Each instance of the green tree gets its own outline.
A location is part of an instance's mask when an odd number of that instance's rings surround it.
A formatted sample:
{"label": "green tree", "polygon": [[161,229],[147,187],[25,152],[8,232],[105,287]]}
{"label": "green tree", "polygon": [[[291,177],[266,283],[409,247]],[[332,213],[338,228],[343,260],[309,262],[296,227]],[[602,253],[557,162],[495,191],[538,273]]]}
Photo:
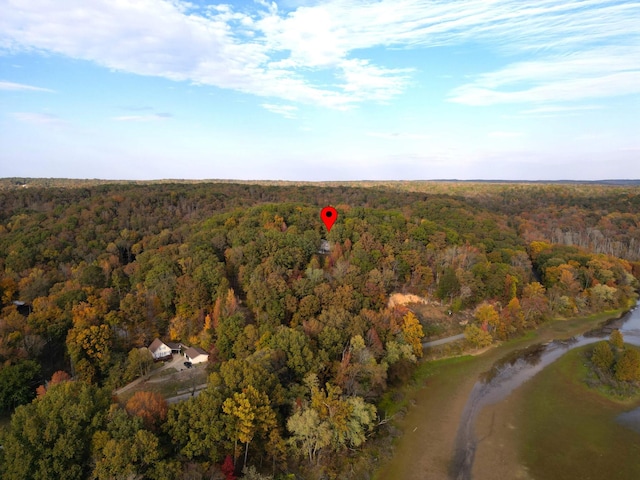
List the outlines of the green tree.
{"label": "green tree", "polygon": [[83,382],[62,382],[50,388],[45,395],[35,400],[30,404],[18,407],[11,419],[11,423],[3,443],[5,457],[3,478],[9,480],[62,478],[67,479],[84,479],[90,471],[90,449],[92,436],[102,425],[110,400],[108,392]]}
{"label": "green tree", "polygon": [[242,471],[243,475],[242,478],[245,480],[271,480],[274,478],[270,475],[265,475],[258,472],[254,466],[244,467]]}
{"label": "green tree", "polygon": [[100,266],[96,265],[87,265],[81,272],[79,276],[79,280],[82,286],[86,286],[96,288],[104,288],[106,285],[106,278],[103,270]]}
{"label": "green tree", "polygon": [[150,351],[146,347],[134,348],[129,352],[126,362],[124,376],[125,382],[129,382],[138,377],[141,377],[147,374],[153,364],[153,357]]}
{"label": "green tree", "polygon": [[21,360],[14,364],[5,366],[0,369],[0,411],[4,411],[8,412],[19,405],[27,403],[35,397],[36,391],[36,382],[40,372],[40,365],[36,362],[32,360]]}
{"label": "green tree", "polygon": [[208,387],[198,396],[187,401],[173,405],[169,408],[166,421],[163,428],[179,451],[183,455],[190,460],[221,462],[225,454],[234,446],[228,444],[225,432],[226,425],[223,419],[222,405],[225,399],[221,391],[221,382],[217,374],[213,374]]}
{"label": "green tree", "polygon": [[161,459],[162,451],[159,439],[155,434],[144,429],[142,419],[136,416],[131,417],[116,405],[112,405],[107,418],[106,430],[100,430],[93,435],[92,446],[94,464],[93,477],[99,480],[108,480],[116,478],[149,478],[170,480],[178,475],[175,466]]}
{"label": "green tree", "polygon": [[215,329],[217,339],[215,344],[218,352],[221,358],[226,360],[232,358],[234,343],[242,333],[246,323],[245,319],[241,313],[235,313],[228,317],[221,317]]}
{"label": "green tree", "polygon": [[224,390],[225,394],[230,395],[234,392],[239,392],[250,386],[254,387],[255,389],[268,395],[273,405],[280,405],[284,404],[285,392],[276,374],[273,363],[274,359],[274,352],[269,347],[258,351],[246,358],[242,359],[235,358],[221,364],[220,367],[219,378],[221,382],[220,388]]}
{"label": "green tree", "polygon": [[287,428],[293,434],[289,443],[309,458],[309,464],[317,463],[321,452],[325,448],[331,443],[331,431],[328,421],[321,421],[319,413],[313,409],[307,408],[295,412],[287,421]]}
{"label": "green tree", "polygon": [[436,296],[442,300],[447,299],[452,300],[454,296],[458,294],[460,289],[460,283],[457,277],[456,272],[453,268],[447,267],[444,271],[441,278],[440,278],[436,292]]}
{"label": "green tree", "polygon": [[309,375],[305,380],[310,387],[311,393],[310,407],[318,412],[320,419],[328,422],[331,435],[331,447],[335,452],[346,447],[356,447],[364,443],[367,434],[373,427],[373,422],[376,416],[376,407],[367,403],[361,398],[356,396],[350,397],[344,397],[340,388],[327,383],[324,389],[318,387],[316,375]]}
{"label": "green tree", "polygon": [[285,326],[279,326],[270,341],[270,345],[273,350],[283,352],[286,356],[286,364],[294,379],[301,380],[308,372],[313,371],[316,367],[317,363],[312,350],[309,344],[309,339],[301,332]]}
{"label": "green tree", "polygon": [[614,355],[610,343],[605,341],[602,341],[597,343],[593,349],[591,360],[593,364],[605,372],[609,372],[614,362]]}

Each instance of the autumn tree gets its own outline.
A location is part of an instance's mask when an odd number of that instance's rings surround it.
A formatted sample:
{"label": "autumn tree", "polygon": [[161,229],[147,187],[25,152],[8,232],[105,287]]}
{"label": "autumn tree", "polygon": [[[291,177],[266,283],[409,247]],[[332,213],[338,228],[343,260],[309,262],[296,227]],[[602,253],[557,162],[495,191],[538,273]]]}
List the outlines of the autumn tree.
{"label": "autumn tree", "polygon": [[482,305],[478,306],[475,312],[475,318],[477,322],[481,326],[483,330],[488,330],[495,331],[499,326],[500,322],[500,318],[499,314],[493,305],[487,303],[483,303]]}
{"label": "autumn tree", "polygon": [[335,381],[343,390],[348,395],[358,395],[370,400],[376,399],[383,393],[386,388],[387,372],[389,366],[385,361],[378,363],[372,351],[366,346],[363,338],[359,334],[351,339],[349,348],[344,354],[335,376]]}
{"label": "autumn tree", "polygon": [[465,327],[464,333],[465,339],[477,348],[483,348],[489,346],[493,341],[491,335],[486,331],[474,324],[470,324]]}
{"label": "autumn tree", "polygon": [[631,382],[636,382],[640,381],[640,352],[636,349],[632,347],[626,347],[615,365],[615,377],[618,381]]}
{"label": "autumn tree", "polygon": [[266,438],[270,430],[276,427],[276,419],[275,414],[270,405],[270,401],[267,395],[258,391],[250,385],[241,392],[234,393],[232,397],[226,399],[223,404],[222,410],[229,417],[231,428],[231,438],[236,445],[236,458],[237,456],[237,442],[245,444],[244,461],[244,467],[246,467],[249,445],[257,433]]}
{"label": "autumn tree", "polygon": [[231,455],[227,455],[221,467],[221,471],[225,476],[225,480],[236,480],[234,463]]}
{"label": "autumn tree", "polygon": [[505,340],[515,333],[524,331],[525,325],[524,314],[521,307],[520,300],[515,296],[500,313],[501,320],[499,324],[498,323],[497,335],[501,340]]}
{"label": "autumn tree", "polygon": [[176,464],[162,460],[162,450],[158,436],[143,428],[143,419],[136,416],[131,417],[124,411],[116,405],[112,405],[107,417],[106,429],[95,432],[92,439],[92,449],[94,462],[93,477],[99,480],[107,480],[117,478],[149,478],[170,480],[178,474]]}
{"label": "autumn tree", "polygon": [[164,397],[156,392],[138,391],[128,400],[125,409],[131,415],[140,417],[143,421],[145,428],[152,430],[156,429],[166,419],[168,407]]}
{"label": "autumn tree", "polygon": [[71,329],[67,337],[67,347],[73,364],[76,370],[76,374],[82,379],[92,382],[96,380],[96,372],[105,375],[108,369],[111,359],[113,334],[109,326],[105,324],[99,325],[91,325],[83,327],[78,326]]}
{"label": "autumn tree", "polygon": [[619,329],[614,329],[610,335],[610,339],[609,340],[611,344],[615,349],[620,350],[624,348],[624,339],[622,334]]}
{"label": "autumn tree", "polygon": [[319,455],[324,448],[329,447],[334,451],[339,451],[346,447],[356,447],[361,445],[365,442],[367,434],[373,427],[376,416],[376,410],[374,406],[365,402],[361,397],[343,397],[340,388],[327,383],[324,389],[319,387],[316,374],[310,374],[305,378],[305,382],[310,390],[311,397],[309,403],[298,409],[287,421],[287,427],[293,435],[291,442],[313,463],[318,461]]}
{"label": "autumn tree", "polygon": [[423,354],[422,340],[424,336],[423,327],[414,313],[409,311],[408,313],[404,315],[401,326],[403,338],[412,347],[414,355],[418,358],[421,358]]}
{"label": "autumn tree", "polygon": [[59,370],[53,373],[53,374],[47,385],[40,385],[37,389],[37,395],[41,396],[45,394],[48,388],[50,388],[60,383],[71,380],[70,376],[67,372]]}
{"label": "autumn tree", "polygon": [[540,282],[533,282],[526,285],[523,290],[523,295],[521,301],[521,306],[525,321],[529,324],[536,324],[546,319],[549,313],[549,302],[546,296],[546,289]]}

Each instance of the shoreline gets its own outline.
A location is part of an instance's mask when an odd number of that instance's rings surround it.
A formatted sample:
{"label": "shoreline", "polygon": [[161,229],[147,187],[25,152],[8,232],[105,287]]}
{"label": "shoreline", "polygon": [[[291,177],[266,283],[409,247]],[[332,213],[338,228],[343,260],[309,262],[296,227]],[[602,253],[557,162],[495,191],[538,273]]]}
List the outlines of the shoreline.
{"label": "shoreline", "polygon": [[[395,442],[394,453],[374,474],[373,479],[398,478],[409,480],[450,480],[449,468],[454,450],[454,444],[461,416],[472,388],[480,375],[490,369],[496,361],[513,352],[535,344],[570,338],[596,328],[600,325],[620,318],[632,309],[631,304],[626,308],[565,320],[553,320],[543,325],[531,334],[499,344],[477,356],[467,355],[456,363],[442,359],[430,362],[433,372],[418,386],[405,392],[408,404],[413,405],[396,424],[403,433]],[[502,470],[516,473],[515,478],[527,478],[526,470],[517,462],[517,452],[503,449],[501,457],[497,459]],[[483,474],[485,469],[481,461],[474,465],[474,479],[495,479],[494,469],[488,468],[488,475]],[[507,434],[516,435],[509,430],[495,436],[494,441],[505,444],[512,444]],[[481,413],[479,421],[487,423],[487,410]]]}

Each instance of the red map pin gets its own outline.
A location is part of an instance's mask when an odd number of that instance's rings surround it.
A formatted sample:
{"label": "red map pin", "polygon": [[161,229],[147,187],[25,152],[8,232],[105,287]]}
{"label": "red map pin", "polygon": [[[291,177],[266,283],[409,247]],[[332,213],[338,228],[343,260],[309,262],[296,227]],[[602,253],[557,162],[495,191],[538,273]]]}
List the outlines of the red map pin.
{"label": "red map pin", "polygon": [[329,233],[338,216],[338,213],[334,207],[328,206],[323,208],[321,212],[320,216]]}

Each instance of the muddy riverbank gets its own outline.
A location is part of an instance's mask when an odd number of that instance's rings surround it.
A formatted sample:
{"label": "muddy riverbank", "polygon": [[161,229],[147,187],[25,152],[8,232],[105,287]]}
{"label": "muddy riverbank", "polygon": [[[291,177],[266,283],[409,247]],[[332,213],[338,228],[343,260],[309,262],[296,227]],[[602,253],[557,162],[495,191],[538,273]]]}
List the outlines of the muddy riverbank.
{"label": "muddy riverbank", "polygon": [[[449,480],[452,476],[451,468],[460,422],[470,395],[481,375],[490,370],[494,363],[514,352],[532,345],[549,342],[554,339],[568,339],[592,329],[608,319],[618,317],[623,312],[609,312],[608,314],[579,319],[550,322],[525,338],[506,343],[476,357],[469,357],[457,362],[441,361],[433,362],[433,374],[426,379],[423,387],[412,394],[412,406],[399,424],[404,433],[397,443],[394,457],[376,473],[376,479],[399,478],[410,480]],[[527,478],[526,469],[518,464],[517,457],[511,446],[514,434],[508,423],[501,426],[494,425],[492,440],[479,444],[473,471],[475,480],[495,479],[495,464],[501,465],[504,472],[516,475],[510,478]],[[492,412],[488,411],[478,418],[478,424],[491,425]],[[497,449],[488,448],[491,442],[505,445]],[[491,455],[484,455],[484,450],[491,451]]]}

